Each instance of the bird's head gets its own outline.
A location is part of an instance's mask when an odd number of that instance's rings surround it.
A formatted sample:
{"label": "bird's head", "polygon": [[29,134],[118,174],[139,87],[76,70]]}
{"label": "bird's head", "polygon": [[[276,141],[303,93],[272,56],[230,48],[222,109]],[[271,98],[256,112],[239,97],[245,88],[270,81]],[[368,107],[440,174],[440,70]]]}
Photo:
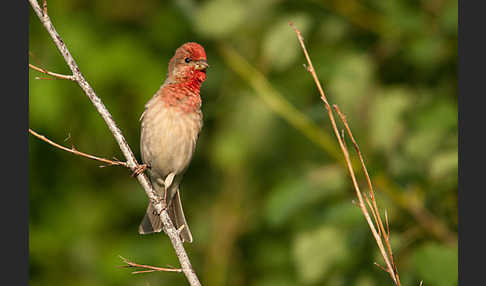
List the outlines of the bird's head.
{"label": "bird's head", "polygon": [[207,62],[206,54],[204,48],[200,45],[194,42],[189,42],[184,44],[176,50],[175,54],[169,62],[168,77],[169,82],[174,83],[183,83],[183,82],[196,80],[201,84],[206,78],[206,70],[209,66]]}

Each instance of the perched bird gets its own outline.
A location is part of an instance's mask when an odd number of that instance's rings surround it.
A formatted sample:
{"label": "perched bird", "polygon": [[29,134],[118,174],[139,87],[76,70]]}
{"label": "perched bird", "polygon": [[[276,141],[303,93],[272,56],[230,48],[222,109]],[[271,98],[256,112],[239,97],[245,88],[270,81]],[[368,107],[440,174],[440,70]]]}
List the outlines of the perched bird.
{"label": "perched bird", "polygon": [[[169,63],[168,72],[165,82],[145,106],[145,109],[141,117],[141,154],[143,163],[148,166],[148,175],[157,193],[166,199],[168,213],[177,230],[183,226],[180,236],[183,241],[193,242],[193,238],[185,218],[181,202],[179,187],[184,173],[190,162],[194,152],[199,133],[203,125],[201,106],[200,88],[206,77],[206,70],[208,66],[205,50],[201,45],[190,41],[178,48]],[[139,227],[139,234],[147,234],[162,231],[162,223],[150,202],[146,213]]]}

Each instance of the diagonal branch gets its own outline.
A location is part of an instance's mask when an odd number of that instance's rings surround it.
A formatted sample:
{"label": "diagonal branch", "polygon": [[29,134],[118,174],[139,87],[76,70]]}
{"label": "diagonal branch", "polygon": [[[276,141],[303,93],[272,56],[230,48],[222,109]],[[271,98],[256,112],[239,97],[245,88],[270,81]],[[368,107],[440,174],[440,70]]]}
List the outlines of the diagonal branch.
{"label": "diagonal branch", "polygon": [[[78,66],[61,37],[57,32],[51,21],[47,13],[47,5],[45,0],[42,9],[36,0],[29,0],[34,11],[54,42],[72,72],[74,79],[78,84],[92,103],[105,122],[119,146],[127,161],[126,164],[135,173],[140,167],[132,151],[122,133],[113,119],[112,116],[103,103],[83,76]],[[197,276],[193,269],[188,256],[183,246],[183,244],[173,224],[168,215],[167,210],[163,208],[161,199],[153,188],[147,176],[143,173],[139,173],[136,177],[138,181],[143,188],[150,201],[162,220],[165,232],[169,237],[181,265],[184,273],[190,285],[195,286],[201,285]]]}

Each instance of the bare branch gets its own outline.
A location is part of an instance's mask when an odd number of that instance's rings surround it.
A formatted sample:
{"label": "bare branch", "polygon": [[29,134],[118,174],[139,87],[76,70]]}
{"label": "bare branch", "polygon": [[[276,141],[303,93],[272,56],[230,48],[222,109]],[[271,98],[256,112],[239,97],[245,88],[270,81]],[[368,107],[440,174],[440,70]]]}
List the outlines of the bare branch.
{"label": "bare branch", "polygon": [[388,272],[388,270],[383,267],[383,266],[376,262],[374,262],[375,267],[376,266],[385,272]]}
{"label": "bare branch", "polygon": [[50,140],[44,136],[37,133],[31,129],[29,127],[29,133],[30,133],[41,140],[44,141],[53,146],[60,149],[74,154],[80,156],[106,163],[111,166],[121,166],[128,167],[126,162],[116,161],[111,160],[99,157],[82,152],[76,150],[74,146],[70,148],[65,147],[56,143],[55,142]]}
{"label": "bare branch", "polygon": [[[103,103],[83,76],[78,66],[61,37],[57,32],[51,21],[47,13],[47,3],[44,10],[40,7],[37,0],[29,0],[34,11],[47,31],[68,65],[72,72],[74,79],[91,101],[94,106],[105,122],[118,144],[127,161],[127,166],[134,172],[140,167],[132,151],[122,133],[113,119],[112,116]],[[164,226],[164,230],[169,237],[181,265],[184,273],[190,285],[195,286],[201,285],[198,278],[193,269],[188,256],[183,246],[183,244],[166,210],[162,205],[162,201],[156,193],[147,177],[144,173],[139,173],[136,178],[149,198],[155,210],[159,214]]]}
{"label": "bare branch", "polygon": [[128,268],[137,268],[148,269],[150,270],[138,271],[133,271],[132,274],[136,274],[143,273],[158,271],[171,272],[182,272],[182,269],[176,268],[171,268],[157,267],[148,265],[138,264],[127,259],[121,256],[118,256],[128,265],[121,266],[119,267]]}
{"label": "bare branch", "polygon": [[[341,149],[344,155],[346,164],[354,186],[359,203],[358,204],[367,222],[374,237],[380,252],[386,264],[386,268],[385,271],[388,272],[394,282],[397,286],[401,285],[391,253],[391,246],[389,254],[385,249],[381,235],[386,232],[382,229],[379,234],[363,201],[363,196],[360,190],[352,165],[348,150],[340,134],[335,121],[333,113],[326,96],[320,83],[305,45],[301,33],[291,21],[290,25],[296,33],[301,47],[303,51],[309,67],[308,70],[311,74],[320,93],[321,99],[324,103],[336,137],[339,143]],[[375,207],[373,212],[376,212],[375,220],[381,221],[379,213]],[[386,235],[384,236],[388,247],[389,243]],[[349,127],[345,123],[349,135],[350,133]],[[352,138],[354,146],[358,146]],[[374,203],[374,195],[370,198]],[[379,224],[377,228],[383,228]],[[341,119],[345,122],[343,115]],[[334,104],[335,109],[338,107]],[[367,171],[365,176],[368,176]]]}
{"label": "bare branch", "polygon": [[32,69],[36,70],[43,73],[57,78],[70,80],[75,81],[74,76],[70,75],[65,75],[52,72],[46,70],[42,68],[41,68],[29,63],[29,67]]}

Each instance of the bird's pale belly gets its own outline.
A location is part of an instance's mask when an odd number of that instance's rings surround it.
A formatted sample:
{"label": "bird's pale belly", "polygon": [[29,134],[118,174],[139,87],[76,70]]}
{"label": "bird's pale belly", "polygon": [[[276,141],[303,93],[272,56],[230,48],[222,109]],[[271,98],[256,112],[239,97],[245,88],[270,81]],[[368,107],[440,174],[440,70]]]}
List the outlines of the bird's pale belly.
{"label": "bird's pale belly", "polygon": [[195,149],[196,142],[201,126],[201,117],[200,113],[186,113],[177,108],[168,107],[162,104],[156,108],[151,108],[144,116],[142,123],[141,146],[142,161],[150,166],[151,172],[155,173],[162,178],[173,172],[178,174],[183,173],[189,164]]}

